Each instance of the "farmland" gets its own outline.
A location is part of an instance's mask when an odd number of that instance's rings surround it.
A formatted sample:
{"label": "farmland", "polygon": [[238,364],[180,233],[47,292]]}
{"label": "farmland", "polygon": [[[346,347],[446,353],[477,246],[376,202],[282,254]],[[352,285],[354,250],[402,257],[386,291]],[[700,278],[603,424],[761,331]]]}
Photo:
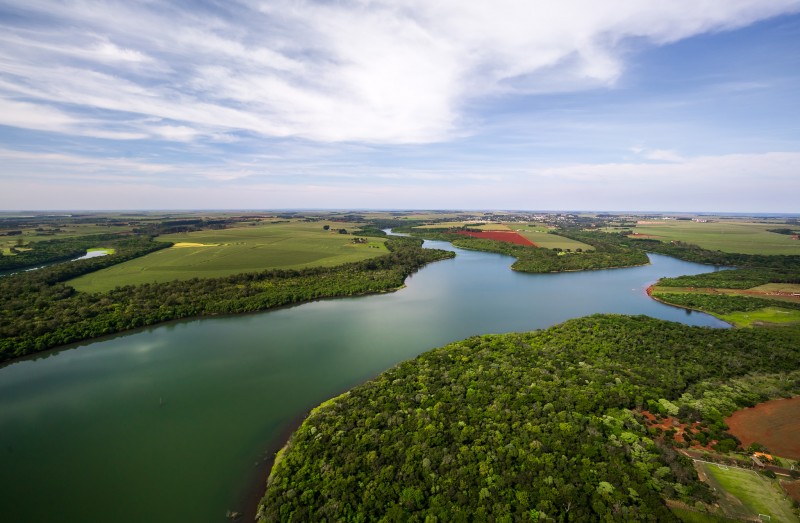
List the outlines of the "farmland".
{"label": "farmland", "polygon": [[756,442],[766,446],[770,453],[777,456],[800,460],[800,440],[796,437],[800,432],[800,396],[789,399],[780,399],[762,403],[754,407],[737,411],[724,421],[730,428],[730,432],[741,440],[743,448]]}
{"label": "farmland", "polygon": [[472,229],[487,230],[487,231],[496,230],[505,231],[510,230],[508,225],[500,223],[489,223],[469,221],[448,221],[444,222],[439,222],[432,224],[415,227],[415,229],[434,229],[451,228],[468,227]]}
{"label": "farmland", "polygon": [[591,251],[595,248],[588,244],[575,240],[554,234],[550,234],[547,229],[539,227],[533,227],[529,226],[516,229],[520,234],[542,248],[567,250],[576,251],[579,249],[583,251]]}
{"label": "farmland", "polygon": [[550,234],[548,229],[540,225],[513,223],[491,223],[456,221],[450,221],[414,227],[418,230],[467,227],[473,229],[484,231],[509,231],[518,233],[536,246],[548,249],[561,249],[565,251],[575,251],[579,249],[583,251],[590,251],[595,249],[591,245],[575,240],[554,234]]}
{"label": "farmland", "polygon": [[697,462],[698,471],[709,479],[709,483],[718,490],[720,505],[727,516],[739,519],[756,519],[760,513],[771,517],[770,521],[777,522],[794,522],[798,520],[792,512],[790,502],[784,499],[784,494],[777,481],[770,480],[753,471],[732,467],[720,467],[716,465]]}
{"label": "farmland", "polygon": [[633,230],[633,237],[650,238],[665,241],[681,241],[698,245],[706,249],[749,254],[766,254],[770,255],[787,254],[800,254],[800,241],[793,239],[791,235],[774,233],[768,231],[780,226],[773,223],[763,223],[743,221],[719,220],[704,222],[675,220],[671,221],[655,221],[639,222]]}
{"label": "farmland", "polygon": [[538,246],[523,236],[515,232],[506,230],[485,230],[480,232],[468,231],[458,231],[457,234],[477,238],[486,239],[510,243],[518,245],[533,246]]}
{"label": "farmland", "polygon": [[[353,235],[338,233],[339,229],[355,228],[354,224],[324,222],[285,222],[254,225],[221,230],[207,230],[158,236],[159,241],[172,242],[174,246],[149,255],[82,276],[68,282],[79,291],[90,292],[106,291],[118,286],[196,278],[218,277],[273,268],[295,269],[316,266],[328,267],[378,256],[387,252],[382,239],[370,238],[367,243],[353,243]],[[323,230],[323,225],[328,225],[331,230]]]}

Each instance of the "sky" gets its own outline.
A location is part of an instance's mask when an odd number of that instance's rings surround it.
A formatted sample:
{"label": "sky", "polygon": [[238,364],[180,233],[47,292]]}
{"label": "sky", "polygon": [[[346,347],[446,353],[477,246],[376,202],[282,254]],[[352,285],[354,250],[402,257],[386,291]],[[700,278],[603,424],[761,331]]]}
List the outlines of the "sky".
{"label": "sky", "polygon": [[0,0],[0,210],[189,209],[462,209],[729,212],[800,213],[800,0],[603,0],[450,0],[190,1]]}

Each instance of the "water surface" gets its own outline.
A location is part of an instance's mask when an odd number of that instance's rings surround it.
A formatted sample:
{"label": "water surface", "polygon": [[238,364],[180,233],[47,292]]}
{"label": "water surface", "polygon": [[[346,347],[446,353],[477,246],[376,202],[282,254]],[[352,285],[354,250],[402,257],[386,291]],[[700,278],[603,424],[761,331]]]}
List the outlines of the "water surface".
{"label": "water surface", "polygon": [[13,363],[0,369],[0,520],[35,522],[224,522],[227,509],[243,511],[243,500],[266,450],[281,436],[282,428],[314,406],[393,365],[429,349],[476,334],[532,330],[593,313],[643,314],[694,325],[726,326],[712,317],[667,306],[647,298],[645,288],[660,277],[709,272],[714,268],[651,254],[651,265],[636,268],[547,275],[522,274],[510,271],[511,258],[494,254],[460,250],[438,241],[426,245],[457,251],[457,258],[432,264],[408,279],[406,289],[391,294],[321,301],[266,313],[173,323]]}

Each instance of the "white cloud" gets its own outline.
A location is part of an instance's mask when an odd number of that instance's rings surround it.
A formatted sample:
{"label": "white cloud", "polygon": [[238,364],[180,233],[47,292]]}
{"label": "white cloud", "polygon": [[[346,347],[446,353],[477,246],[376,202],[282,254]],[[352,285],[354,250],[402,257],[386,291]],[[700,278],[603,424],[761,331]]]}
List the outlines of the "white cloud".
{"label": "white cloud", "polygon": [[[558,167],[518,166],[491,168],[426,170],[304,163],[283,165],[258,157],[213,166],[193,165],[171,166],[139,159],[100,159],[71,154],[40,154],[0,148],[1,180],[0,207],[5,209],[198,208],[446,208],[649,210],[738,212],[797,212],[796,196],[800,191],[800,179],[797,175],[800,153],[786,152],[695,157],[667,163],[641,162],[563,165]],[[301,180],[287,174],[302,173]]]}
{"label": "white cloud", "polygon": [[[215,6],[227,12],[207,12],[200,6],[156,3],[26,0],[14,8],[35,22],[17,28],[9,18],[0,23],[0,93],[18,103],[40,103],[30,109],[36,130],[53,121],[52,131],[69,132],[86,111],[111,111],[116,115],[84,122],[99,132],[154,136],[180,142],[240,129],[271,137],[295,136],[320,141],[358,141],[380,143],[425,143],[446,140],[465,131],[465,105],[486,94],[555,92],[613,86],[625,71],[625,41],[640,37],[660,45],[707,32],[736,28],[800,8],[799,0],[678,0],[656,3],[633,0],[534,2],[515,0],[488,2],[393,0],[325,2],[275,0]],[[120,120],[140,121],[143,116],[172,121],[167,128],[119,129]],[[41,108],[53,104],[71,104],[59,114]],[[24,126],[20,118],[7,117],[8,125]],[[51,16],[58,24],[46,25]]]}
{"label": "white cloud", "polygon": [[0,125],[30,129],[54,131],[65,131],[75,124],[76,120],[68,115],[54,108],[36,104],[14,101],[0,98]]}

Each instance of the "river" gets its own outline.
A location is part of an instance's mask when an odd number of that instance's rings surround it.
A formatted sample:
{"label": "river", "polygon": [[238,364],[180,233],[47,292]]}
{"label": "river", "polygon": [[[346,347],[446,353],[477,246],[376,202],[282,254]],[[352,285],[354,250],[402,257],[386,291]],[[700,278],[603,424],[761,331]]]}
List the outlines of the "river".
{"label": "river", "polygon": [[285,427],[321,402],[422,351],[477,334],[532,330],[593,313],[643,314],[689,324],[722,327],[727,325],[712,317],[663,305],[646,297],[645,288],[660,277],[709,272],[714,268],[651,254],[651,265],[627,269],[540,275],[518,273],[508,269],[513,259],[500,255],[456,249],[444,242],[428,242],[426,246],[455,250],[458,257],[427,266],[407,280],[407,287],[395,293],[354,298],[325,300],[265,313],[177,322],[59,350],[0,367],[0,520],[34,522],[225,522],[227,510],[242,511],[256,475],[262,483],[266,454],[285,437]]}

